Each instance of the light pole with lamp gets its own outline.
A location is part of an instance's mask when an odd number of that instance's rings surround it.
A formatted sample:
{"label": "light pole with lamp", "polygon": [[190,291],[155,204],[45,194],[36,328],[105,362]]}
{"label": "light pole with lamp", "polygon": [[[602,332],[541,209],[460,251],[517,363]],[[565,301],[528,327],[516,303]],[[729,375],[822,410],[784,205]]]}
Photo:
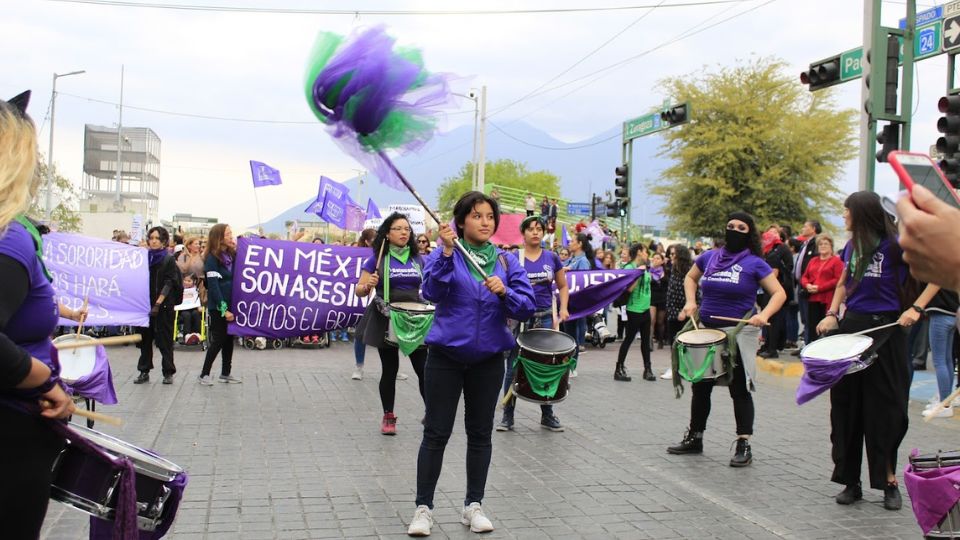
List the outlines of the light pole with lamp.
{"label": "light pole with lamp", "polygon": [[473,138],[472,169],[472,189],[477,190],[478,188],[478,174],[477,152],[478,136],[479,106],[479,100],[475,91],[472,90],[467,94],[452,93],[454,95],[472,100],[475,106]]}
{"label": "light pole with lamp", "polygon": [[73,75],[83,74],[86,70],[79,70],[61,74],[54,73],[52,81],[52,92],[50,110],[50,128],[48,152],[48,165],[46,183],[45,210],[45,221],[49,224],[51,220],[52,206],[53,172],[53,154],[54,132],[54,122],[56,94],[56,83],[58,78]]}

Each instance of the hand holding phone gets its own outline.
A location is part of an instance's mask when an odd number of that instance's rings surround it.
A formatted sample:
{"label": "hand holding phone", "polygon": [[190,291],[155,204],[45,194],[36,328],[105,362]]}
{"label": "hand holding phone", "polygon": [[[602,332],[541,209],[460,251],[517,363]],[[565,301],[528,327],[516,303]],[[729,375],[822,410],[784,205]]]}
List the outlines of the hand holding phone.
{"label": "hand holding phone", "polygon": [[889,154],[888,159],[890,164],[903,184],[911,194],[915,185],[921,185],[930,191],[940,200],[960,210],[960,196],[945,178],[937,165],[928,155],[901,151],[894,151]]}

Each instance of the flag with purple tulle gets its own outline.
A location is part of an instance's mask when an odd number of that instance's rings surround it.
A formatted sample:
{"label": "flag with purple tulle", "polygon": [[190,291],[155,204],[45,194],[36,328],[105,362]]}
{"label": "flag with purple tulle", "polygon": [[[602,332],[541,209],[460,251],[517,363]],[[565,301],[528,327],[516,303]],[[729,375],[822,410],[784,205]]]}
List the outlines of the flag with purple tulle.
{"label": "flag with purple tulle", "polygon": [[254,188],[275,185],[281,185],[281,180],[280,171],[271,167],[264,163],[257,161],[249,160]]}

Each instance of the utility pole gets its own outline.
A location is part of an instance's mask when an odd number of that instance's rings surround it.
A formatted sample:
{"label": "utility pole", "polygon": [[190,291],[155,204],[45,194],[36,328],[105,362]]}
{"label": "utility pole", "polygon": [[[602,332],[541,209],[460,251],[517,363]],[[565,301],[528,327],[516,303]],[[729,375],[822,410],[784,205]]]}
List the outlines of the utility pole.
{"label": "utility pole", "polygon": [[485,182],[485,164],[486,142],[486,128],[487,106],[487,88],[485,85],[481,87],[480,104],[479,143],[479,148],[476,166],[477,170],[477,190],[483,193]]}
{"label": "utility pole", "polygon": [[122,64],[121,68],[120,95],[117,134],[117,147],[116,196],[114,204],[116,212],[122,211],[123,209],[121,190],[122,182],[122,117],[123,97],[124,75],[124,67]]}
{"label": "utility pole", "polygon": [[48,151],[48,164],[46,182],[45,207],[45,221],[49,224],[51,220],[52,206],[53,176],[53,158],[54,128],[56,94],[56,83],[58,78],[73,75],[85,73],[84,69],[63,74],[53,74],[52,85],[52,90],[50,110],[50,129]]}

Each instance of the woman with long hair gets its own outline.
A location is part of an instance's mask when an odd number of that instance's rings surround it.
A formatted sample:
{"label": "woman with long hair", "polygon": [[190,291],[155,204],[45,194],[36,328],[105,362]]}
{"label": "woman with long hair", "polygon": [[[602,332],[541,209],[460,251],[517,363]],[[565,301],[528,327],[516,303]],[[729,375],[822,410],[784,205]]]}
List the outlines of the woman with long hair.
{"label": "woman with long hair", "polygon": [[423,296],[436,304],[436,316],[426,340],[429,345],[425,380],[426,414],[417,465],[416,511],[408,529],[410,536],[426,536],[430,534],[435,489],[440,476],[445,448],[452,432],[461,395],[464,402],[464,425],[467,436],[466,467],[466,495],[460,521],[474,532],[489,532],[494,528],[481,506],[492,453],[492,434],[496,404],[504,373],[503,353],[514,346],[514,340],[506,319],[527,320],[534,314],[534,293],[525,273],[514,256],[498,250],[490,241],[500,222],[500,211],[496,201],[480,192],[468,192],[459,199],[453,208],[454,222],[463,247],[484,273],[478,272],[454,246],[455,233],[448,224],[441,224],[439,234],[443,245],[427,259],[424,271]]}
{"label": "woman with long hair", "polygon": [[[586,270],[592,270],[597,268],[596,257],[593,248],[590,242],[591,238],[588,234],[578,232],[569,242],[568,246],[570,257],[565,264],[565,269],[569,271]],[[579,354],[583,349],[586,331],[586,317],[564,322],[564,331],[573,337],[577,345],[576,358],[579,359]]]}
{"label": "woman with long hair", "polygon": [[147,234],[149,277],[149,289],[151,305],[149,326],[139,328],[142,337],[138,367],[139,375],[133,382],[138,385],[149,381],[149,373],[153,368],[153,344],[157,346],[161,354],[162,384],[172,384],[176,370],[173,352],[175,307],[182,301],[182,278],[174,258],[167,248],[170,238],[169,232],[163,227],[157,226],[150,229]]}
{"label": "woman with long hair", "polygon": [[[754,405],[751,392],[755,390],[756,354],[759,344],[759,331],[784,304],[786,295],[769,265],[763,260],[759,234],[752,216],[743,212],[734,212],[728,215],[724,248],[708,250],[699,256],[684,278],[685,304],[679,316],[680,320],[695,317],[699,311],[700,326],[733,332],[730,323],[719,318],[749,319],[747,325],[736,331],[737,352],[733,359],[732,376],[728,388],[733,404],[737,435],[734,454],[729,463],[731,467],[745,467],[753,461],[749,439],[753,433]],[[692,383],[691,418],[688,430],[680,443],[666,449],[670,454],[698,454],[703,452],[703,437],[711,407],[711,394],[716,382],[713,378]],[[770,295],[769,303],[758,313],[754,314],[758,287]],[[702,301],[698,309],[696,294],[699,287],[702,291]]]}
{"label": "woman with long hair", "polygon": [[[423,280],[423,260],[419,253],[409,220],[405,215],[394,212],[383,220],[371,245],[371,255],[364,263],[355,293],[362,297],[375,290],[377,295],[373,302],[421,302],[420,291]],[[388,320],[379,310],[370,308],[366,312],[362,326],[362,339],[365,344],[377,348],[382,366],[379,390],[383,412],[381,423],[381,434],[395,436],[397,417],[394,412],[400,349],[396,346],[385,342]],[[419,346],[408,355],[417,376],[420,394],[424,397],[424,367],[427,355],[425,347]],[[382,274],[385,280],[379,280]]]}
{"label": "woman with long hair", "polygon": [[183,276],[192,275],[199,277],[204,276],[204,260],[199,237],[192,236],[185,239],[184,244],[184,248],[177,258],[176,262]]}
{"label": "woman with long hair", "polygon": [[429,255],[431,251],[429,235],[422,233],[417,235],[416,240],[418,250],[421,256],[425,256]]}
{"label": "woman with long hair", "polygon": [[[651,275],[651,292],[650,305],[651,323],[653,328],[652,335],[652,340],[657,342],[659,349],[663,349],[666,341],[666,300],[669,277],[666,272],[664,255],[656,250],[650,257],[649,271]],[[657,243],[657,248],[662,249],[662,245]]]}
{"label": "woman with long hair", "polygon": [[650,310],[652,273],[646,268],[649,261],[647,248],[642,243],[636,243],[630,247],[631,262],[625,265],[623,269],[638,269],[643,270],[643,274],[631,284],[628,289],[630,295],[626,305],[627,319],[625,337],[620,346],[614,374],[614,380],[629,382],[632,378],[628,375],[625,365],[626,356],[639,331],[641,338],[641,353],[644,365],[643,378],[648,381],[655,381],[656,377],[652,374],[651,365],[651,323]]}
{"label": "woman with long hair", "polygon": [[210,317],[209,338],[210,342],[206,354],[199,381],[201,385],[209,386],[213,384],[210,375],[213,363],[217,355],[222,353],[221,373],[217,380],[224,383],[241,383],[240,379],[232,375],[232,359],[234,347],[234,341],[227,331],[228,323],[234,321],[234,315],[229,309],[232,298],[232,282],[233,270],[236,254],[236,243],[230,225],[221,223],[213,226],[209,232],[204,261],[208,293],[207,298],[207,309]]}
{"label": "woman with long hair", "polygon": [[[365,353],[366,345],[363,340],[361,335],[357,332],[354,337],[355,369],[351,377],[352,380],[362,380],[365,357]],[[357,241],[357,247],[366,248],[371,248],[373,241],[377,234],[377,229],[369,228],[365,228],[360,234]],[[418,245],[423,246],[420,243],[418,237]]]}
{"label": "woman with long hair", "polygon": [[[864,370],[845,376],[830,389],[831,413],[831,438],[834,469],[831,480],[846,487],[835,497],[838,504],[849,505],[863,497],[860,478],[864,443],[866,447],[870,487],[884,491],[883,506],[890,510],[897,510],[903,505],[896,476],[896,464],[899,447],[907,430],[910,375],[904,331],[897,327],[871,332],[876,360]],[[917,322],[932,294],[929,288],[917,299],[915,291],[909,290],[916,282],[911,279],[897,240],[897,229],[892,219],[884,210],[879,196],[875,192],[861,191],[849,195],[844,203],[844,221],[852,236],[840,255],[845,265],[829,309],[816,330],[821,335],[838,330],[843,333],[852,333],[895,322],[902,326],[911,326]],[[838,313],[842,304],[846,306],[842,319]]]}

